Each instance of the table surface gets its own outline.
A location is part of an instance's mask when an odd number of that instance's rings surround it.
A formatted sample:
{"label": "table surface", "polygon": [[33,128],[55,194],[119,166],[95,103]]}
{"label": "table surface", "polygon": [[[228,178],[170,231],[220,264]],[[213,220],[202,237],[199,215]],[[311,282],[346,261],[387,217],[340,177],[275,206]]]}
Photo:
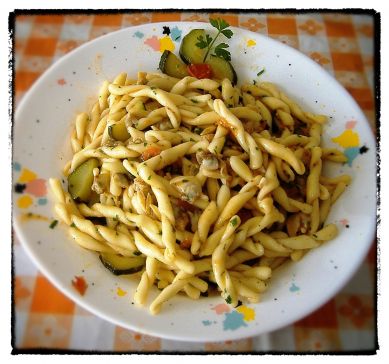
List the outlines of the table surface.
{"label": "table surface", "polygon": [[[294,324],[274,332],[247,339],[214,343],[196,343],[172,341],[149,336],[125,329],[97,317],[78,306],[61,293],[40,273],[26,254],[15,233],[13,239],[14,265],[13,284],[14,320],[13,331],[14,349],[34,349],[39,348],[117,352],[159,352],[163,351],[186,352],[249,352],[278,351],[286,352],[375,350],[376,346],[376,321],[375,298],[376,276],[376,244],[372,245],[370,252],[353,278],[337,295],[315,312]],[[296,14],[262,13],[237,13],[167,12],[127,12],[120,14],[82,14],[34,15],[26,13],[15,17],[14,50],[15,84],[15,107],[34,82],[51,64],[76,47],[90,40],[115,30],[145,23],[171,21],[208,21],[210,17],[222,16],[232,25],[270,36],[299,50],[313,59],[336,78],[353,96],[364,112],[374,131],[376,127],[374,97],[374,19],[369,15],[312,13]],[[44,303],[50,301],[50,306]]]}

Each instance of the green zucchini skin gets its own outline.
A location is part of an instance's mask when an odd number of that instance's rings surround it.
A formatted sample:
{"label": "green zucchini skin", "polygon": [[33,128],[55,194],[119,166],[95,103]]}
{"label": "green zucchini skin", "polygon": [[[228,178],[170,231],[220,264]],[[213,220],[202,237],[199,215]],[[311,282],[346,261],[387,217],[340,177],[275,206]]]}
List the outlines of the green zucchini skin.
{"label": "green zucchini skin", "polygon": [[210,55],[208,59],[207,59],[205,63],[209,64],[211,66],[213,74],[213,78],[219,79],[221,82],[224,78],[228,78],[232,83],[232,84],[236,84],[238,80],[236,72],[233,67],[231,63],[224,59],[216,56],[214,55]]}
{"label": "green zucchini skin", "polygon": [[109,271],[115,275],[133,274],[138,272],[142,270],[145,265],[145,257],[141,256],[127,257],[116,254],[108,253],[100,253],[99,258],[102,263]]}
{"label": "green zucchini skin", "polygon": [[98,160],[94,158],[90,158],[75,169],[68,177],[68,190],[70,194],[73,199],[78,199],[84,202],[88,202],[92,192],[91,187],[93,183],[94,178],[93,173],[93,169],[99,166]]}
{"label": "green zucchini skin", "polygon": [[204,63],[204,57],[206,53],[207,49],[201,49],[195,45],[198,43],[198,37],[203,36],[204,40],[206,34],[204,29],[193,29],[186,35],[184,37],[181,43],[179,52],[180,56],[184,63],[189,64],[195,64]]}
{"label": "green zucchini skin", "polygon": [[181,79],[187,76],[188,76],[188,71],[187,73],[186,65],[183,63],[181,61],[177,56],[170,51],[169,50],[165,50],[162,55],[159,64],[159,69],[164,73],[172,77],[178,78]]}

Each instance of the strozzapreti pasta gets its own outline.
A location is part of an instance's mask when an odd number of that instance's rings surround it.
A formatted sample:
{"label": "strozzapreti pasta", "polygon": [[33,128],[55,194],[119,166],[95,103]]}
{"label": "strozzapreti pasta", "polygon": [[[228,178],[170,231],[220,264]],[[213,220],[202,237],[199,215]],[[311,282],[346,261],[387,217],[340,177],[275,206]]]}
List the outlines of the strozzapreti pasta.
{"label": "strozzapreti pasta", "polygon": [[71,238],[82,247],[99,253],[104,264],[117,274],[132,272],[139,282],[133,300],[140,305],[148,305],[152,314],[158,313],[165,302],[181,292],[194,300],[215,290],[231,305],[236,306],[239,301],[259,302],[261,295],[267,288],[273,270],[288,261],[298,261],[311,249],[316,248],[337,235],[337,225],[325,223],[331,207],[350,182],[350,176],[344,175],[334,178],[323,176],[321,167],[326,160],[341,163],[346,162],[345,156],[336,150],[321,147],[321,136],[326,117],[305,111],[274,84],[266,82],[233,86],[229,80],[197,79],[190,76],[179,79],[158,73],[139,72],[137,79],[132,79],[125,73],[120,74],[111,82],[104,82],[95,103],[89,112],[78,114],[70,140],[73,155],[62,171],[68,179],[68,187],[63,187],[58,178],[49,179],[56,203],[55,210],[60,220],[68,226]]}

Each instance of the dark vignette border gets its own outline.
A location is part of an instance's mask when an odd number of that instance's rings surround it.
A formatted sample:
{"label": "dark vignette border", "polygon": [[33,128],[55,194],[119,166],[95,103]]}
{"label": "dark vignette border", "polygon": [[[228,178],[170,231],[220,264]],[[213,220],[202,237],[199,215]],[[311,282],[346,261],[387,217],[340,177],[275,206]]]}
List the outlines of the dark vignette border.
{"label": "dark vignette border", "polygon": [[[286,8],[282,9],[274,9],[270,8],[264,9],[221,9],[217,8],[213,9],[202,8],[198,9],[177,9],[169,8],[167,9],[17,9],[9,13],[8,26],[10,50],[9,48],[8,73],[12,75],[8,82],[9,92],[9,102],[8,117],[11,123],[10,142],[12,152],[12,146],[14,126],[15,68],[14,61],[15,29],[16,17],[22,15],[52,15],[63,14],[68,15],[85,14],[89,15],[96,14],[106,15],[151,12],[159,12],[166,13],[177,12],[238,13],[278,13],[289,14],[328,13],[344,13],[354,15],[368,15],[373,17],[374,27],[374,92],[376,127],[375,133],[376,141],[377,188],[376,192],[377,204],[376,216],[377,220],[377,232],[380,231],[381,221],[380,195],[381,189],[380,165],[381,161],[381,135],[380,130],[381,108],[381,78],[380,74],[381,58],[381,14],[373,9],[348,8],[338,9],[317,8],[307,9]],[[164,355],[258,355],[280,355],[284,354],[293,355],[376,355],[379,348],[377,317],[377,298],[378,294],[377,285],[380,274],[380,237],[377,233],[376,267],[375,306],[376,317],[375,326],[375,349],[355,351],[301,352],[279,351],[253,352],[225,352],[221,351],[215,352],[175,352],[171,351],[149,352],[135,352],[127,351],[123,352],[55,349],[39,348],[16,348],[15,341],[14,272],[14,250],[12,244],[11,253],[11,336],[12,355],[25,354],[37,354],[88,355],[94,354],[103,355],[109,354],[114,355],[132,354],[139,355],[155,354]],[[13,204],[11,210],[11,238],[13,244],[14,238],[14,231],[12,227],[13,213]],[[13,177],[11,173],[11,194],[12,196]]]}

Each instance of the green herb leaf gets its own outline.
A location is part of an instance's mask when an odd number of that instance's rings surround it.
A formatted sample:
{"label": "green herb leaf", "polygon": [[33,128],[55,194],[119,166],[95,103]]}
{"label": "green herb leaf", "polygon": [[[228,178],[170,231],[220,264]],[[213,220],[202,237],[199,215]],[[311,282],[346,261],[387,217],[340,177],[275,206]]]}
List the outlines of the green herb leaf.
{"label": "green herb leaf", "polygon": [[211,25],[214,27],[219,30],[219,23],[218,19],[212,19],[212,18],[209,20]]}
{"label": "green herb leaf", "polygon": [[236,217],[230,221],[231,224],[234,228],[238,223],[238,221]]}
{"label": "green herb leaf", "polygon": [[232,303],[232,299],[230,295],[229,294],[225,300],[227,304],[231,304]]}
{"label": "green herb leaf", "polygon": [[201,49],[203,49],[207,47],[211,44],[213,39],[207,33],[205,40],[203,36],[200,36],[197,38],[199,42],[195,44],[195,45]]}
{"label": "green herb leaf", "polygon": [[214,52],[215,50],[215,55],[226,60],[226,61],[230,61],[231,60],[231,56],[230,52],[225,49],[229,47],[229,45],[225,43],[220,43],[219,45],[215,47]]}
{"label": "green herb leaf", "polygon": [[262,69],[262,70],[257,73],[257,76],[261,76],[265,71],[265,68]]}
{"label": "green herb leaf", "polygon": [[[198,43],[195,45],[201,49],[208,48],[202,61],[205,62],[212,49],[217,38],[222,34],[229,39],[233,36],[233,31],[227,28],[230,26],[228,22],[220,18],[215,19],[210,19],[211,25],[219,31],[214,38],[206,34],[204,39],[203,35],[198,37]],[[221,43],[214,48],[214,53],[217,57],[222,58],[228,61],[232,60],[230,52],[225,49],[229,46],[225,43]]]}
{"label": "green herb leaf", "polygon": [[220,31],[225,29],[229,27],[230,26],[228,22],[223,19],[219,18],[215,19],[210,19],[210,21],[211,25]]}
{"label": "green herb leaf", "polygon": [[53,220],[49,226],[49,228],[54,229],[58,223],[58,220]]}
{"label": "green herb leaf", "polygon": [[226,29],[221,32],[221,33],[229,39],[233,36],[233,34],[232,30],[228,29]]}

